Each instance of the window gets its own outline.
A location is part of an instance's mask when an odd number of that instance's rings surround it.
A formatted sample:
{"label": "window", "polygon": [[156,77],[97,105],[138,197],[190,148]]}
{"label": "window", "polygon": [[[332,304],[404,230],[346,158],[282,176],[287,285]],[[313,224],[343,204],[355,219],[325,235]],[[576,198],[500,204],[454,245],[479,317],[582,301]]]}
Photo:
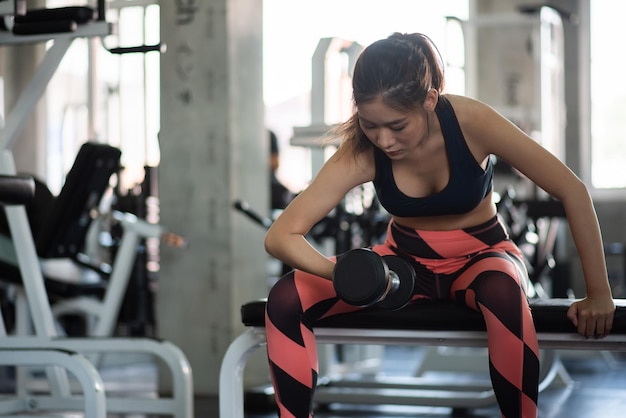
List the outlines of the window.
{"label": "window", "polygon": [[622,40],[626,38],[626,27],[623,22],[623,16],[626,11],[626,2],[618,2],[610,0],[592,0],[590,4],[590,63],[591,139],[590,143],[591,185],[597,189],[613,189],[626,187],[626,142],[625,138],[626,126],[626,80],[624,73],[626,69],[626,56],[623,52]]}
{"label": "window", "polygon": [[[108,50],[117,47],[132,47],[158,44],[160,38],[159,27],[159,7],[156,0],[139,2],[118,2],[117,7],[107,6],[107,21],[117,23],[117,29],[112,35],[103,38],[75,38],[47,87],[48,139],[46,182],[53,193],[58,193],[64,182],[64,175],[71,166],[81,144],[89,140],[107,143],[121,149],[124,171],[120,180],[123,191],[143,180],[145,166],[157,166],[159,161],[157,137],[160,119],[159,56],[158,52],[114,54]],[[77,3],[64,0],[48,0],[47,8],[66,7]]]}
{"label": "window", "polygon": [[[264,98],[266,109],[266,124],[277,134],[281,149],[281,163],[277,174],[284,183],[295,191],[301,190],[311,178],[315,169],[308,166],[312,159],[307,148],[289,146],[294,127],[306,127],[311,125],[310,97],[312,82],[312,57],[321,38],[334,38],[355,42],[364,47],[374,41],[388,36],[393,32],[422,32],[431,37],[439,49],[447,65],[447,92],[464,93],[464,61],[463,38],[458,22],[447,19],[448,15],[465,21],[469,15],[469,1],[449,0],[435,2],[420,0],[386,0],[383,6],[379,0],[263,0],[263,44]],[[343,88],[335,88],[336,95],[329,101],[328,108],[337,108],[339,113],[329,114],[331,109],[326,109],[327,123],[333,123],[346,118],[342,114],[347,106],[351,112],[351,88],[347,94]],[[326,64],[340,69],[345,67],[345,60],[338,59]]]}

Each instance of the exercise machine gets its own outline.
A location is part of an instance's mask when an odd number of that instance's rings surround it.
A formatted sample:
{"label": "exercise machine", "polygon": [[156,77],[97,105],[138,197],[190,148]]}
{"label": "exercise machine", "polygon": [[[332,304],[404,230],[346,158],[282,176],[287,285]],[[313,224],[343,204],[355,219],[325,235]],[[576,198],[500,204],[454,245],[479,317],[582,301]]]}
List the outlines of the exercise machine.
{"label": "exercise machine", "polygon": [[[145,338],[63,338],[58,332],[49,300],[35,244],[25,208],[21,206],[5,206],[12,241],[21,275],[27,309],[33,328],[33,334],[27,336],[7,335],[0,345],[10,349],[48,349],[72,351],[87,355],[119,352],[141,353],[160,360],[168,367],[172,381],[172,396],[158,396],[151,398],[125,393],[120,396],[106,391],[94,374],[90,380],[105,396],[106,412],[123,413],[138,413],[168,415],[180,418],[193,418],[193,383],[190,365],[181,350],[169,342]],[[31,81],[26,87],[2,124],[0,131],[0,175],[17,175],[12,152],[13,145],[63,57],[74,39],[106,36],[112,32],[112,24],[104,20],[104,13],[99,13],[97,19],[76,26],[75,30],[64,32],[43,33],[23,35],[10,32],[0,32],[0,43],[5,46],[45,42],[51,43]],[[53,367],[47,369],[47,384],[53,394],[71,395],[71,389],[66,371]],[[98,399],[91,400],[93,415],[99,418],[103,416],[99,411]],[[98,0],[98,11],[104,11],[106,1]],[[131,217],[127,217],[128,224],[136,223]],[[129,257],[133,256],[135,247],[129,251]],[[24,386],[19,389],[25,391],[29,388]]]}

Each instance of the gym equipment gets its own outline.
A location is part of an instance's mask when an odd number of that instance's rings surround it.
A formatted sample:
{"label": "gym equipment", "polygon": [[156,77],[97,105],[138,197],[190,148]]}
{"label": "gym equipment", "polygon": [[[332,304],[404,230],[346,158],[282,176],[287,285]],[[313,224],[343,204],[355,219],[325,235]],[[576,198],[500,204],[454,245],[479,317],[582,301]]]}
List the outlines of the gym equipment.
{"label": "gym equipment", "polygon": [[234,209],[238,210],[244,214],[250,219],[267,229],[272,225],[273,221],[270,217],[264,216],[259,213],[250,207],[250,205],[244,201],[238,200],[233,203]]}
{"label": "gym equipment", "polygon": [[[17,291],[22,294],[18,318],[25,318],[34,334],[27,336],[7,335],[1,328],[0,352],[22,350],[19,364],[48,365],[44,377],[51,395],[41,396],[41,387],[33,388],[23,367],[16,368],[17,398],[9,403],[0,402],[0,413],[14,413],[18,407],[37,414],[43,408],[67,410],[85,402],[85,417],[104,418],[107,412],[125,415],[130,413],[168,415],[180,418],[193,418],[193,382],[191,368],[184,354],[178,347],[166,341],[144,338],[63,338],[57,330],[33,236],[24,206],[4,206],[11,235],[11,245],[0,252],[4,255],[7,248],[14,250],[23,284]],[[112,32],[112,24],[103,19],[104,14],[99,13],[97,22],[79,26],[74,32],[59,34],[50,33],[18,36],[10,32],[0,32],[0,45],[7,46],[43,42],[50,42],[43,59],[39,64],[36,72],[11,109],[8,109],[6,121],[0,119],[0,175],[16,175],[16,167],[11,150],[46,87],[74,39],[106,36]],[[121,395],[105,391],[105,387],[93,364],[81,356],[85,353],[90,356],[121,352],[145,354],[168,367],[171,387],[171,395],[162,395],[156,392],[149,397],[126,392]],[[139,237],[161,232],[160,225],[145,225],[133,216],[128,215],[119,221],[134,227],[127,246],[119,250],[125,256],[116,258],[116,264],[132,264]],[[67,370],[81,379],[85,395],[81,398],[73,394]],[[98,8],[104,9],[105,0],[98,0]],[[76,352],[81,355],[69,355]]]}
{"label": "gym equipment", "polygon": [[[29,223],[39,260],[42,264],[46,288],[49,298],[53,301],[63,301],[77,296],[102,297],[111,283],[110,279],[111,273],[110,269],[104,270],[99,266],[87,265],[79,260],[87,232],[93,220],[92,215],[108,187],[110,177],[119,170],[121,153],[119,149],[103,144],[87,142],[81,146],[73,165],[67,174],[62,190],[57,196],[53,196],[41,181],[36,184],[35,199],[26,207]],[[17,260],[17,255],[8,251],[0,255],[0,265],[2,269],[2,280],[21,285],[23,278]],[[0,215],[0,242],[9,247],[12,241],[4,217]],[[117,310],[108,314],[104,305],[96,318],[100,320],[107,316],[117,317]],[[62,258],[69,262],[65,268],[59,268]],[[53,268],[48,271],[45,266],[46,260],[49,265],[55,260]],[[78,268],[79,266],[88,268],[90,275]]]}
{"label": "gym equipment", "polygon": [[[453,304],[437,302],[422,302],[411,304],[399,311],[366,309],[347,315],[336,315],[313,323],[317,344],[412,345],[466,347],[486,347],[487,341],[484,321],[481,314]],[[415,382],[375,382],[367,387],[334,386],[331,380],[327,386],[323,382],[316,390],[314,402],[322,404],[328,402],[380,405],[410,405],[473,408],[492,405],[496,402],[492,388],[470,383],[438,386],[415,378]],[[588,339],[576,333],[576,329],[567,317],[567,311],[573,300],[563,298],[543,299],[530,299],[534,322],[538,333],[539,348],[554,356],[543,361],[539,390],[543,391],[559,376],[568,376],[553,350],[602,350],[626,352],[626,299],[614,299],[617,307],[611,334],[603,339]],[[244,418],[243,374],[247,360],[255,350],[265,345],[265,300],[255,300],[241,306],[241,321],[248,329],[232,342],[226,352],[221,365],[219,398],[220,408],[220,418]]]}
{"label": "gym equipment", "polygon": [[14,0],[12,1],[0,1],[0,16],[13,17],[13,16],[22,15],[26,13],[27,5],[25,0]]}
{"label": "gym equipment", "polygon": [[0,204],[9,205],[20,204],[20,205],[28,203],[34,196],[35,192],[35,184],[34,179],[30,176],[16,176],[0,175]]}
{"label": "gym equipment", "polygon": [[[151,52],[166,53],[167,47],[164,43],[160,42],[153,44],[145,44],[129,46],[121,46],[111,47],[106,45],[104,38],[100,38],[102,47],[110,53],[119,55],[139,53],[144,54]],[[105,13],[106,9],[104,0],[98,0],[98,8],[97,12],[98,20],[105,20]],[[127,7],[137,7],[137,5],[130,3],[126,5],[122,3],[119,3],[115,5],[119,14],[122,8]]]}
{"label": "gym equipment", "polygon": [[[131,277],[138,272],[134,261],[139,257],[140,240],[147,238],[173,238],[174,233],[164,232],[160,225],[149,223],[128,212],[114,211],[109,214],[98,214],[97,206],[109,186],[109,178],[119,170],[121,151],[108,145],[88,142],[81,146],[73,165],[58,196],[53,196],[41,182],[36,183],[35,198],[27,208],[30,226],[44,277],[47,294],[52,303],[52,311],[57,322],[69,316],[83,318],[86,326],[84,332],[68,332],[66,328],[61,329],[68,334],[104,337],[112,336],[119,320],[122,302],[128,291]],[[83,253],[87,233],[97,214],[110,225],[120,229],[116,251],[111,264],[96,263]],[[0,245],[9,249],[0,254],[1,280],[15,284],[22,284],[23,275],[18,265],[16,252],[11,247],[11,240],[4,219],[0,213]],[[29,333],[29,326],[22,321],[17,324],[17,332]],[[178,245],[184,245],[185,241],[181,238]],[[179,246],[174,243],[168,241],[169,246]]]}
{"label": "gym equipment", "polygon": [[381,256],[369,249],[364,248],[351,250],[338,257],[333,276],[333,285],[339,297],[346,302],[352,305],[363,307],[375,306],[382,309],[397,310],[407,306],[413,294],[415,279],[415,271],[409,263],[397,256],[389,255]]}
{"label": "gym equipment", "polygon": [[[49,347],[33,347],[28,345],[22,346],[6,347],[6,340],[0,345],[0,366],[57,366],[71,372],[77,379],[84,395],[84,400],[80,406],[78,402],[75,409],[80,410],[82,406],[85,415],[100,418],[106,418],[105,397],[101,389],[104,384],[95,367],[82,356],[66,349],[61,350]],[[32,177],[26,176],[0,175],[0,205],[22,205],[31,201],[35,194],[35,183]],[[21,393],[16,392],[14,396],[5,396],[0,403],[0,414],[11,413],[25,413],[32,409],[30,405],[35,405],[40,401],[35,397],[31,397],[29,402],[18,402]],[[4,319],[0,312],[0,337],[6,337],[6,331]],[[61,408],[67,411],[72,408],[66,405]]]}
{"label": "gym equipment", "polygon": [[[335,248],[340,250],[333,252],[339,254],[355,248],[354,242],[358,242],[360,247],[366,247],[380,243],[385,235],[390,216],[384,213],[375,197],[368,206],[361,204],[358,213],[349,212],[345,207],[346,203],[342,202],[333,209],[330,214],[326,216],[311,228],[307,236],[319,243],[326,239],[333,239]],[[264,216],[250,206],[246,201],[236,200],[233,204],[233,208],[245,215],[254,222],[267,229],[271,226],[274,221],[271,217]],[[349,195],[362,193],[364,191],[356,188]]]}
{"label": "gym equipment", "polygon": [[[163,360],[169,366],[175,389],[172,398],[160,397],[153,402],[130,398],[125,394],[124,400],[107,394],[107,411],[127,412],[127,408],[148,413],[167,413],[182,418],[190,418],[193,414],[191,369],[182,351],[167,341],[133,338],[65,339],[56,337],[62,332],[54,326],[54,320],[66,314],[83,313],[89,320],[90,327],[87,333],[92,337],[111,337],[122,299],[133,267],[140,238],[163,236],[161,225],[147,223],[130,214],[117,212],[111,214],[111,221],[121,224],[123,232],[117,256],[110,272],[99,271],[107,277],[95,283],[77,281],[73,283],[68,280],[66,264],[56,279],[43,275],[44,269],[38,256],[66,258],[76,265],[71,272],[95,271],[96,266],[88,266],[73,258],[79,255],[94,209],[108,184],[110,175],[118,169],[120,150],[104,144],[87,143],[82,146],[60,194],[43,205],[47,214],[45,224],[38,226],[39,233],[34,237],[23,207],[5,206],[11,238],[1,237],[2,258],[12,254],[15,259],[13,264],[3,264],[1,280],[8,280],[13,272],[21,285],[16,290],[17,331],[21,335],[29,333],[35,324],[35,336],[23,337],[7,336],[0,344],[0,350],[32,349],[42,351],[49,348],[58,351],[89,353],[93,372],[85,370],[81,376],[86,393],[91,390],[86,384],[89,374],[101,379],[93,365],[101,354],[120,352],[145,353]],[[59,354],[54,353],[30,364],[61,364],[67,370],[76,370],[83,363],[71,364]],[[54,377],[49,377],[51,387],[63,394],[68,384],[66,377],[55,369]],[[11,152],[5,151],[5,161],[0,160],[0,172],[12,170]],[[91,394],[85,400],[92,409],[98,398]],[[29,392],[27,386],[28,380],[25,375],[21,380],[21,391]],[[93,385],[101,394],[102,384],[95,380]],[[21,199],[28,199],[29,193],[23,192]],[[26,178],[18,178],[21,187]],[[57,300],[50,307],[50,298]],[[33,306],[33,299],[41,305]],[[10,196],[17,200],[13,190]],[[99,416],[93,408],[94,417]],[[0,180],[0,191],[4,184]]]}

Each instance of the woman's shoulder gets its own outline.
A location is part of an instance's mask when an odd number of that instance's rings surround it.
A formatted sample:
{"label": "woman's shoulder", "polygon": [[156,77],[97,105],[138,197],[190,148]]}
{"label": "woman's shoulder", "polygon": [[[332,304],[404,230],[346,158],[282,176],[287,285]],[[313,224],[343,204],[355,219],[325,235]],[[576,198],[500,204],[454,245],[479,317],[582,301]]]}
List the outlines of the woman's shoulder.
{"label": "woman's shoulder", "polygon": [[447,93],[440,96],[445,98],[450,104],[457,113],[461,111],[461,113],[481,108],[486,106],[483,102],[468,96]]}
{"label": "woman's shoulder", "polygon": [[354,143],[342,142],[334,154],[329,159],[326,165],[332,165],[341,170],[344,170],[346,175],[356,175],[359,177],[366,177],[370,180],[372,180],[375,170],[374,145],[359,149],[355,149]]}
{"label": "woman's shoulder", "polygon": [[497,113],[493,108],[481,101],[467,96],[451,94],[442,95],[448,101],[453,109],[460,126],[484,126],[483,124],[489,121],[490,118],[497,117]]}

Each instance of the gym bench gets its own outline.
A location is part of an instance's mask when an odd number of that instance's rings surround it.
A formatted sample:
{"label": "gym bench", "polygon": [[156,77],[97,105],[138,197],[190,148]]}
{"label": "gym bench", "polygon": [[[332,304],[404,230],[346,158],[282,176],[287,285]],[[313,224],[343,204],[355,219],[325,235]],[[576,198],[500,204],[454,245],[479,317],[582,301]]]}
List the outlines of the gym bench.
{"label": "gym bench", "polygon": [[[487,340],[484,322],[480,314],[459,306],[435,302],[420,302],[408,306],[398,311],[388,311],[377,309],[367,309],[347,315],[338,315],[318,321],[314,327],[318,343],[343,344],[487,347]],[[612,334],[602,339],[586,339],[578,334],[566,314],[573,300],[556,298],[543,299],[531,299],[530,303],[538,336],[540,350],[547,350],[548,359],[542,359],[540,391],[561,371],[562,363],[554,361],[554,349],[569,350],[626,351],[626,299],[616,299],[616,310]],[[219,395],[220,418],[244,418],[244,406],[243,372],[248,358],[257,349],[266,343],[264,322],[265,300],[255,300],[241,306],[241,322],[248,328],[230,344],[224,356],[220,370]],[[380,391],[374,396],[365,390],[354,389],[324,394],[322,384],[318,388],[315,397],[316,403],[392,404],[472,408],[491,405],[496,402],[491,385],[472,391],[463,390],[457,383],[436,390],[432,384],[424,390],[394,390]],[[544,370],[545,363],[550,363],[549,370]]]}

